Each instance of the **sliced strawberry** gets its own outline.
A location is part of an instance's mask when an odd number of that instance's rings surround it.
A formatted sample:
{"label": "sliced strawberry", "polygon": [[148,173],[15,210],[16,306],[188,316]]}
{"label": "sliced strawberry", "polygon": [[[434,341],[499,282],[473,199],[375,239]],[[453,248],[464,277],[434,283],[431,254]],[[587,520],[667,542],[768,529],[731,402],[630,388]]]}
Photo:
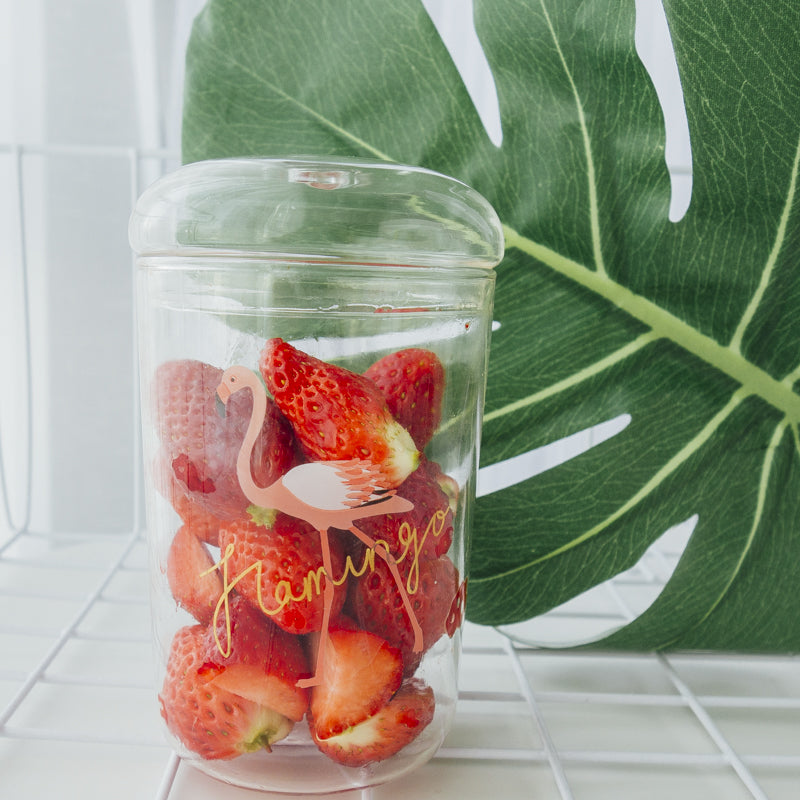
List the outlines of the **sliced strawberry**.
{"label": "sliced strawberry", "polygon": [[276,711],[229,692],[215,685],[209,679],[215,673],[205,666],[206,628],[200,625],[181,628],[173,639],[167,664],[165,680],[159,697],[162,715],[169,729],[188,749],[206,759],[230,759],[246,753],[266,748],[287,736],[292,729],[293,722]]}
{"label": "sliced strawberry", "polygon": [[[156,426],[177,488],[170,488],[167,496],[183,494],[212,515],[228,519],[243,513],[249,503],[241,489],[236,472],[236,460],[249,424],[253,405],[251,396],[244,392],[231,399],[224,416],[217,411],[216,390],[223,373],[221,369],[196,360],[179,360],[162,363],[156,371],[153,383],[153,403]],[[253,449],[250,468],[258,485],[268,485],[288,470],[294,462],[294,444],[290,426],[270,400],[264,421]]]}
{"label": "sliced strawberry", "polygon": [[454,601],[459,589],[458,572],[449,557],[443,556],[437,559],[422,559],[415,565],[399,564],[408,589],[412,607],[423,634],[423,648],[421,652],[414,652],[414,632],[400,593],[388,567],[383,561],[376,558],[374,570],[366,572],[353,583],[348,608],[358,625],[378,635],[400,650],[403,658],[405,675],[409,676],[416,670],[424,653],[444,634]]}
{"label": "sliced strawberry", "polygon": [[[347,626],[329,630],[320,676],[321,683],[312,689],[310,708],[316,737],[326,739],[345,730],[371,716],[384,706],[399,687],[402,680],[402,660],[398,650],[377,635]],[[317,663],[316,650],[319,646],[319,634],[312,637],[314,643],[312,663]]]}
{"label": "sliced strawberry", "polygon": [[310,459],[324,461],[354,459],[367,461],[380,469],[382,485],[376,488],[390,489],[396,487],[417,467],[419,454],[408,432],[393,417],[380,390],[367,378],[304,353],[280,339],[270,339],[261,353],[259,367],[267,386],[280,410],[290,421],[300,445]]}
{"label": "sliced strawberry", "polygon": [[[228,584],[234,584],[237,591],[258,607],[278,625],[288,632],[302,634],[320,630],[323,620],[325,579],[320,535],[310,524],[278,511],[268,525],[261,525],[248,517],[226,522],[219,532],[220,556],[225,559]],[[344,573],[344,557],[337,538],[331,537],[330,544],[333,580],[340,580]],[[346,588],[334,592],[330,618],[335,618],[345,602]]]}
{"label": "sliced strawberry", "polygon": [[199,622],[206,623],[210,622],[223,591],[223,582],[218,572],[214,567],[215,563],[206,547],[190,525],[183,524],[175,534],[171,543],[167,559],[167,578],[169,587],[178,605],[187,611]]}
{"label": "sliced strawberry", "polygon": [[313,721],[310,726],[312,737],[320,750],[333,760],[345,766],[360,767],[383,760],[394,755],[414,740],[432,721],[435,709],[434,693],[431,688],[413,679],[406,682],[390,700],[374,714],[362,721],[331,736],[321,737]]}
{"label": "sliced strawberry", "polygon": [[211,679],[213,685],[272,709],[294,721],[302,720],[308,706],[308,691],[297,686],[297,680],[310,675],[308,663],[300,638],[282,630],[240,595],[231,600],[226,612],[223,608],[216,621],[216,625],[209,628],[206,634],[206,666],[215,673]]}
{"label": "sliced strawberry", "polygon": [[429,442],[440,424],[445,382],[444,368],[437,355],[429,350],[418,348],[408,348],[387,355],[370,366],[364,374],[378,386],[385,398],[388,406],[396,420],[408,430],[417,448],[422,451]]}

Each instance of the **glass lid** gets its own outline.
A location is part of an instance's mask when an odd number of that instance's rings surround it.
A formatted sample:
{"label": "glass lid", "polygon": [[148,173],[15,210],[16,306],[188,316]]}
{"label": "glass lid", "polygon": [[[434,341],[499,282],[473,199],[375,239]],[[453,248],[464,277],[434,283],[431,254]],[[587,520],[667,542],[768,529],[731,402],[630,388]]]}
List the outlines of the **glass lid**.
{"label": "glass lid", "polygon": [[184,166],[156,181],[140,196],[130,220],[129,235],[132,248],[139,256],[232,255],[286,260],[323,261],[384,265],[390,264],[493,268],[503,257],[503,234],[499,219],[487,200],[464,183],[430,170],[385,162],[337,158],[300,157],[296,158],[238,158],[196,162]]}

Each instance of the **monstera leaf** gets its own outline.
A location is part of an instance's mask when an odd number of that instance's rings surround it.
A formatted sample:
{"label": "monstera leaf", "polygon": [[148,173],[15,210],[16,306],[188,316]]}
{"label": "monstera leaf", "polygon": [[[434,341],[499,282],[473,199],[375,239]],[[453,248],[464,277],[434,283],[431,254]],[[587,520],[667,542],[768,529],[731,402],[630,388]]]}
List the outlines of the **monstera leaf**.
{"label": "monstera leaf", "polygon": [[475,0],[475,26],[496,83],[503,134],[500,147],[491,142],[446,48],[419,1],[211,0],[196,21],[188,52],[183,160],[230,156],[297,153],[369,156],[422,165],[460,178],[489,198],[505,225],[507,254],[499,268],[481,464],[494,465],[623,414],[631,420],[624,430],[572,460],[479,499],[471,558],[468,616],[477,623],[505,624],[537,615],[630,567],[667,528],[696,514],[698,522],[668,585],[645,613],[598,643],[605,647],[792,651],[800,645],[800,604],[797,599],[800,549],[800,397],[795,389],[800,375],[800,232],[796,194],[800,129],[800,5],[759,0],[737,4],[666,0],[665,5],[683,88],[693,153],[693,193],[687,213],[677,224],[668,219],[670,183],[664,160],[664,123],[656,92],[634,48],[634,0]]}

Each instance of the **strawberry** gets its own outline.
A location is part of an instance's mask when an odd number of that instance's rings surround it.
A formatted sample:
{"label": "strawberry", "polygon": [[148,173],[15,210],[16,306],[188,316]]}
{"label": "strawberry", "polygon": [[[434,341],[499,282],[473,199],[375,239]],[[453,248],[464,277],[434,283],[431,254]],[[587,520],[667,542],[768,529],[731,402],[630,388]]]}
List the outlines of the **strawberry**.
{"label": "strawberry", "polygon": [[168,552],[166,573],[169,587],[178,605],[190,613],[198,622],[207,623],[211,620],[216,606],[223,591],[223,585],[220,575],[214,567],[214,561],[209,552],[192,527],[185,524],[179,528],[173,538]]}
{"label": "strawberry", "polygon": [[429,350],[418,348],[408,348],[387,355],[371,365],[364,374],[380,389],[394,418],[408,430],[418,450],[423,451],[440,424],[445,382],[444,368],[437,355]]}
{"label": "strawberry", "polygon": [[411,742],[424,730],[433,719],[435,707],[434,694],[431,688],[413,679],[403,684],[394,696],[372,716],[327,738],[320,737],[312,720],[310,727],[312,737],[320,750],[337,763],[352,767],[362,767],[368,764],[381,761],[394,755]]}
{"label": "strawberry", "polygon": [[[315,738],[326,739],[343,731],[373,715],[386,704],[399,687],[402,680],[402,659],[397,649],[375,634],[355,628],[345,620],[343,624],[330,628],[327,640],[320,684],[312,688],[310,712]],[[312,636],[312,650],[319,646],[319,633]],[[316,664],[316,652],[311,662]]]}
{"label": "strawberry", "polygon": [[191,527],[194,533],[203,541],[213,546],[218,546],[218,534],[222,521],[212,514],[187,491],[185,486],[177,480],[172,470],[171,460],[166,450],[162,445],[155,457],[150,477],[154,486],[171,504],[183,523]]}
{"label": "strawberry", "polygon": [[[319,534],[310,524],[281,512],[267,513],[266,526],[248,517],[226,522],[220,530],[219,541],[221,556],[225,563],[228,585],[234,584],[237,591],[263,610],[278,626],[291,633],[303,634],[321,629],[323,619],[325,578],[323,572],[322,551]],[[340,580],[344,572],[345,562],[338,538],[330,537],[333,580]],[[335,618],[344,604],[346,590],[334,591],[331,617]]]}
{"label": "strawberry", "polygon": [[298,680],[310,674],[306,656],[299,638],[282,630],[241,596],[236,596],[217,617],[216,622],[206,633],[206,668],[216,672],[211,680],[213,685],[272,709],[294,721],[302,720],[308,706],[308,691],[296,686]]}
{"label": "strawberry", "polygon": [[174,479],[171,495],[173,507],[185,524],[191,527],[195,534],[203,541],[213,546],[217,547],[219,543],[219,530],[223,521],[218,517],[209,512],[202,504],[195,501],[190,494],[183,492],[179,483]]}
{"label": "strawberry", "polygon": [[465,578],[461,583],[453,600],[445,622],[445,629],[449,637],[452,638],[460,627],[464,618],[466,603],[467,582]]}
{"label": "strawberry", "polygon": [[427,558],[414,563],[399,562],[399,567],[407,586],[412,607],[423,634],[423,651],[413,652],[414,636],[411,624],[396,584],[385,562],[375,558],[374,570],[366,572],[352,583],[348,609],[359,626],[378,635],[400,650],[403,658],[405,676],[413,674],[425,652],[447,631],[447,625],[459,587],[458,571],[447,555],[435,559]]}
{"label": "strawberry", "polygon": [[453,536],[453,513],[450,506],[450,499],[427,467],[428,462],[424,461],[416,471],[409,476],[397,490],[397,494],[413,503],[413,508],[409,511],[388,514],[359,520],[359,528],[377,542],[382,541],[387,545],[390,552],[402,563],[418,558],[436,558],[446,553],[452,544]]}
{"label": "strawberry", "polygon": [[228,759],[265,748],[286,737],[293,727],[292,721],[274,710],[215,686],[210,679],[215,673],[205,665],[206,627],[199,625],[181,628],[173,639],[168,658],[165,678],[160,696],[161,713],[169,729],[188,749],[206,759]]}
{"label": "strawberry", "polygon": [[438,463],[434,461],[426,459],[422,459],[419,467],[420,471],[436,482],[448,498],[450,509],[455,515],[457,509],[460,490],[458,483],[454,478],[444,473]]}
{"label": "strawberry", "polygon": [[[162,363],[156,371],[153,384],[153,401],[156,426],[177,486],[168,493],[181,492],[214,516],[228,519],[240,515],[249,504],[240,487],[236,471],[236,461],[252,411],[252,397],[247,393],[238,394],[227,406],[224,417],[217,412],[216,391],[223,371],[203,362],[192,360],[179,360]],[[254,478],[259,485],[268,485],[289,469],[294,461],[294,446],[290,428],[273,403],[269,401],[263,425],[253,451],[251,466]]]}
{"label": "strawberry", "polygon": [[281,412],[287,417],[304,452],[309,459],[326,461],[354,459],[368,461],[380,470],[382,489],[390,489],[399,485],[417,467],[419,454],[408,432],[393,417],[380,390],[367,378],[304,353],[279,338],[268,340],[262,351],[259,366],[266,384]]}

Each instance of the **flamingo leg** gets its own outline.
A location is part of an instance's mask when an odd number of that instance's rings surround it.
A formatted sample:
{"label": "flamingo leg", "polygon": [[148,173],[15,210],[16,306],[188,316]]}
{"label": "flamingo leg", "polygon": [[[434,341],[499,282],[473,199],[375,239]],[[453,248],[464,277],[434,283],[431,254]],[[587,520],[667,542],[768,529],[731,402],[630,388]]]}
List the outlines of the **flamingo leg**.
{"label": "flamingo leg", "polygon": [[296,684],[299,688],[307,688],[321,684],[327,646],[330,620],[335,588],[332,577],[332,562],[327,530],[319,530],[324,570],[323,607],[323,616],[321,628],[319,634],[315,671],[312,677],[298,680]]}
{"label": "flamingo leg", "polygon": [[394,579],[411,624],[414,635],[414,641],[413,652],[421,652],[423,648],[423,633],[414,611],[404,582],[397,566],[396,560],[386,549],[383,545],[377,544],[375,540],[352,525],[349,530],[385,561]]}

